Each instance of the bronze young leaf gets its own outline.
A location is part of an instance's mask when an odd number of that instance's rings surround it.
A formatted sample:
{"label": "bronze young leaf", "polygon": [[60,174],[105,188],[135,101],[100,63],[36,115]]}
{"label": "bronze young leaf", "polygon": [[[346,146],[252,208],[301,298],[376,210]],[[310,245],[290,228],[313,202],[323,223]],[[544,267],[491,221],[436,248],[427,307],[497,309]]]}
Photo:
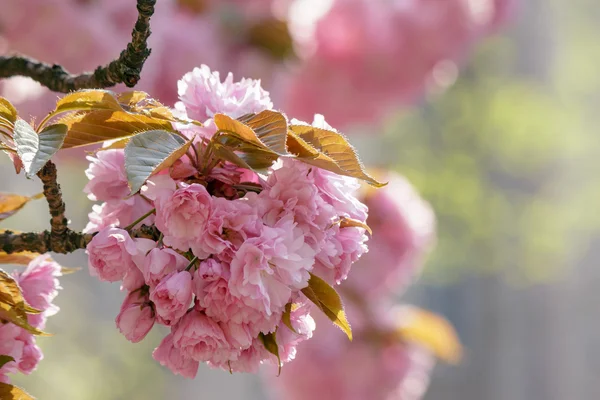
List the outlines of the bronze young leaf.
{"label": "bronze young leaf", "polygon": [[311,273],[307,288],[302,289],[302,293],[322,310],[326,316],[348,336],[349,340],[352,340],[352,334],[350,325],[346,317],[341,299],[338,293],[327,282]]}
{"label": "bronze young leaf", "polygon": [[0,399],[5,400],[35,400],[35,398],[30,395],[22,389],[16,386],[9,384],[0,382]]}
{"label": "bronze young leaf", "polygon": [[1,221],[13,215],[26,205],[29,201],[42,198],[43,194],[41,193],[31,197],[13,194],[4,193],[0,193],[0,221]]}
{"label": "bronze young leaf", "polygon": [[[288,150],[296,155],[299,160],[336,173],[341,175],[345,175],[363,180],[374,186],[378,187],[385,186],[385,184],[377,181],[367,173],[358,156],[355,150],[346,139],[343,135],[337,132],[305,125],[290,125],[289,128],[294,135],[291,140],[288,140]],[[308,145],[318,153],[311,152]]]}
{"label": "bronze young leaf", "polygon": [[13,105],[6,99],[0,96],[0,123],[2,119],[12,124],[16,123],[17,117],[17,111]]}
{"label": "bronze young leaf", "polygon": [[103,142],[109,140],[119,139],[129,137],[142,132],[153,130],[159,130],[174,131],[171,122],[167,120],[123,111],[101,110],[82,113],[73,113],[62,118],[58,121],[68,126],[68,132],[62,148],[70,148],[83,146]]}

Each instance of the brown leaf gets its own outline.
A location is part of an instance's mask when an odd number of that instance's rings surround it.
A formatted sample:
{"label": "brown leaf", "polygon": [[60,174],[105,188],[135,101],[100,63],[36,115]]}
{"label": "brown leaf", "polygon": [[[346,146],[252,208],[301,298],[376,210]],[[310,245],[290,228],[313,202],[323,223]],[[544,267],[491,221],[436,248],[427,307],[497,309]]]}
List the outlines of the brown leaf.
{"label": "brown leaf", "polygon": [[369,226],[365,223],[361,221],[347,217],[342,217],[339,222],[340,226],[340,228],[353,227],[358,227],[363,228],[371,235],[372,235],[372,231]]}
{"label": "brown leaf", "polygon": [[14,308],[16,313],[21,317],[26,319],[26,313],[39,314],[41,311],[34,308],[27,304],[22,294],[21,289],[16,281],[4,271],[0,269],[0,301]]}
{"label": "brown leaf", "polygon": [[0,264],[11,264],[26,265],[39,255],[39,253],[31,252],[27,251],[15,253],[7,254],[6,252],[0,251]]}
{"label": "brown leaf", "polygon": [[224,114],[215,114],[214,119],[215,125],[221,130],[240,139],[244,143],[252,146],[264,151],[274,153],[278,155],[288,155],[286,148],[287,126],[287,120],[281,113],[269,110],[265,110],[257,114],[251,114],[243,116],[236,120]]}
{"label": "brown leaf", "polygon": [[117,98],[118,102],[129,107],[136,107],[140,105],[144,101],[149,99],[149,95],[145,92],[141,91],[129,91],[118,94]]}
{"label": "brown leaf", "polygon": [[[333,172],[339,174],[361,179],[379,188],[386,184],[379,182],[369,175],[368,175],[355,150],[342,134],[329,130],[314,127],[306,125],[290,125],[288,129],[296,135],[292,139],[288,139],[288,150],[292,153],[296,154],[296,158],[304,162]],[[314,152],[307,148],[308,144],[318,153],[315,158]]]}
{"label": "brown leaf", "polygon": [[122,111],[123,110],[113,92],[107,90],[95,89],[86,89],[73,92],[66,95],[59,99],[54,110],[51,114],[57,114],[69,111],[81,111],[104,110]]}
{"label": "brown leaf", "polygon": [[449,363],[457,364],[461,359],[463,351],[461,343],[455,330],[450,323],[443,317],[429,311],[414,307],[405,306],[400,309],[397,319],[399,322],[396,330],[396,334],[400,340],[419,345],[428,349],[432,352],[439,358]]}
{"label": "brown leaf", "polygon": [[266,18],[254,24],[249,28],[247,36],[249,44],[258,48],[264,51],[272,57],[278,60],[282,60],[294,55],[293,40],[286,22],[276,18]]}
{"label": "brown leaf", "polygon": [[13,194],[0,193],[0,221],[1,221],[13,215],[17,212],[23,207],[31,200],[38,199],[43,197],[43,193],[38,194],[30,197]]}
{"label": "brown leaf", "polygon": [[22,389],[16,386],[9,384],[0,382],[0,400],[34,400],[36,399]]}
{"label": "brown leaf", "polygon": [[27,320],[26,315],[16,308],[10,305],[0,301],[0,319],[7,321],[16,325],[24,329],[34,335],[47,336],[53,336],[30,325]]}
{"label": "brown leaf", "polygon": [[311,273],[307,288],[302,289],[302,293],[322,310],[326,316],[348,336],[349,340],[352,340],[352,333],[351,328],[346,317],[341,299],[338,293],[327,282]]}
{"label": "brown leaf", "polygon": [[129,137],[142,132],[153,130],[161,130],[174,131],[171,122],[167,120],[139,114],[122,111],[101,110],[82,113],[75,113],[62,118],[59,122],[65,124],[69,129],[62,148],[69,148],[78,147],[101,142]]}

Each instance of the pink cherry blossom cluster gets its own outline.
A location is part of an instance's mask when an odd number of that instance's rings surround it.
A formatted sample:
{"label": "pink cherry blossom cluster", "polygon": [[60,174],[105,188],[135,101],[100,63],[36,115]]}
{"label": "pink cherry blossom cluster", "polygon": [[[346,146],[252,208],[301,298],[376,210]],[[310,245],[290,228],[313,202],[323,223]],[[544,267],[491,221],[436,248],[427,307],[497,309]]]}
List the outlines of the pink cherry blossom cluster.
{"label": "pink cherry blossom cluster", "polygon": [[[257,81],[245,79],[235,83],[230,74],[223,82],[218,74],[203,66],[185,75],[179,83],[180,102],[176,110],[184,118],[189,115],[202,120],[204,126],[182,125],[182,132],[194,140],[194,153],[202,156],[179,159],[170,169],[151,176],[138,194],[130,197],[125,175],[123,149],[100,150],[90,161],[86,191],[90,199],[103,201],[90,215],[87,232],[97,232],[88,246],[90,273],[105,281],[120,281],[127,294],[116,321],[118,329],[133,343],[142,340],[156,323],[170,327],[171,331],[153,353],[154,358],[177,374],[194,378],[200,362],[231,371],[255,372],[262,362],[279,362],[262,342],[264,335],[275,334],[281,364],[295,358],[297,344],[311,337],[315,326],[310,313],[312,304],[300,291],[307,286],[311,272],[334,285],[346,279],[352,263],[367,251],[365,228],[340,225],[341,218],[349,218],[365,222],[368,208],[354,196],[359,187],[356,179],[342,176],[290,159],[279,159],[264,176],[215,158],[211,160],[207,142],[217,132],[212,117],[219,112],[234,118],[272,108],[270,98]],[[142,223],[154,225],[160,234],[157,240],[130,237],[129,229]],[[293,330],[281,320],[287,306],[292,303],[289,322]],[[318,118],[321,127],[326,123]]]}
{"label": "pink cherry blossom cluster", "polygon": [[[34,258],[23,271],[15,270],[12,275],[19,286],[26,302],[32,307],[40,311],[40,314],[27,314],[28,324],[41,330],[45,328],[47,317],[55,314],[60,309],[52,303],[60,288],[57,277],[61,276],[61,267],[46,254]],[[9,383],[7,374],[19,371],[25,374],[30,374],[37,366],[43,355],[36,343],[35,336],[24,329],[10,323],[0,323],[0,355],[8,355],[14,359],[0,368],[0,382]]]}
{"label": "pink cherry blossom cluster", "polygon": [[[153,33],[149,39],[152,55],[145,64],[138,89],[147,91],[164,103],[171,104],[178,95],[170,83],[203,61],[217,70],[261,78],[286,113],[308,119],[316,112],[326,114],[330,123],[344,128],[350,124],[377,121],[396,107],[418,101],[428,89],[438,90],[451,84],[456,79],[457,67],[475,43],[488,35],[507,20],[517,0],[219,0],[162,0],[156,4],[156,12],[151,21]],[[136,18],[135,0],[3,0],[3,11],[0,15],[0,52],[18,51],[50,63],[60,63],[75,72],[90,70],[116,57],[130,39],[131,30]],[[297,57],[293,60],[282,60],[272,57],[248,40],[248,28],[272,18],[287,19]],[[1,83],[0,93],[16,104],[21,111],[40,117],[52,109],[56,96],[27,78],[16,77]],[[279,35],[272,32],[273,40]]]}
{"label": "pink cherry blossom cluster", "polygon": [[306,400],[316,398],[324,400],[419,400],[423,395],[428,385],[430,373],[435,361],[430,351],[418,346],[400,342],[389,335],[406,318],[405,306],[393,306],[393,298],[403,291],[421,268],[424,255],[431,248],[435,235],[435,218],[430,206],[421,198],[405,178],[390,172],[384,179],[390,183],[384,188],[366,193],[362,197],[369,209],[368,225],[373,229],[373,236],[369,242],[369,252],[354,265],[352,273],[340,288],[349,318],[353,325],[354,339],[350,344],[339,330],[321,323],[325,319],[315,318],[319,327],[312,339],[303,345],[296,359],[275,379],[270,371],[264,375],[268,388],[273,391],[274,397],[289,400]]}
{"label": "pink cherry blossom cluster", "polygon": [[[284,110],[305,119],[317,111],[326,115],[331,123],[337,126],[344,126],[353,123],[366,123],[379,120],[392,110],[419,100],[429,90],[439,91],[453,83],[457,74],[457,66],[476,42],[480,40],[505,19],[515,0],[334,0],[328,10],[317,18],[307,20],[303,13],[290,14],[294,35],[306,49],[301,66],[291,79],[285,98]],[[316,1],[303,1],[315,8],[324,2]]]}

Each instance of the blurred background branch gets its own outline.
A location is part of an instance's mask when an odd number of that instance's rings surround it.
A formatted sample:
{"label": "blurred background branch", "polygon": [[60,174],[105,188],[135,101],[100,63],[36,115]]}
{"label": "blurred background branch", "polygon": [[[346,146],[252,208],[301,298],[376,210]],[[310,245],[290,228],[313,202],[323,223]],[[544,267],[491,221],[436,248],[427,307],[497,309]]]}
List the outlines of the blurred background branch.
{"label": "blurred background branch", "polygon": [[54,92],[60,92],[64,93],[76,90],[90,88],[105,88],[114,86],[122,82],[128,87],[133,87],[138,83],[143,66],[151,51],[146,44],[151,33],[150,28],[150,19],[153,14],[156,0],[137,0],[138,17],[131,35],[131,41],[117,59],[104,66],[100,66],[92,73],[86,72],[79,74],[72,74],[60,65],[56,64],[51,65],[22,55],[6,56],[0,56],[0,78],[6,78],[16,76],[23,76],[31,78]]}

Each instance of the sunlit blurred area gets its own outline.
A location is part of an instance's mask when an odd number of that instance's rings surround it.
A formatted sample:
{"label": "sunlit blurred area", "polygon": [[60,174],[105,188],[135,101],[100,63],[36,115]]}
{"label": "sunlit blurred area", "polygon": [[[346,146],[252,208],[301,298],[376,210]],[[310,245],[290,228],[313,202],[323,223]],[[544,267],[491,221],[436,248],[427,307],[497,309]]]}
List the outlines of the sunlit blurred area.
{"label": "sunlit blurred area", "polygon": [[[397,100],[378,122],[352,121],[343,129],[369,168],[387,168],[407,178],[434,211],[437,236],[427,254],[422,271],[407,292],[399,290],[394,299],[398,304],[410,304],[442,314],[455,327],[465,352],[458,365],[436,364],[424,400],[507,400],[530,399],[559,400],[600,398],[597,377],[600,373],[600,296],[596,286],[600,283],[600,179],[600,141],[598,137],[600,89],[600,7],[594,0],[521,0],[495,32],[473,44],[461,57],[436,63],[419,94]],[[89,275],[84,251],[56,258],[67,267],[80,267],[81,271],[61,277],[62,289],[55,302],[62,310],[48,321],[47,330],[55,335],[38,339],[45,358],[31,376],[15,376],[14,381],[39,399],[284,399],[271,393],[260,376],[211,369],[202,363],[196,380],[176,376],[153,360],[151,353],[169,329],[158,325],[142,343],[130,344],[115,328],[114,320],[124,296],[117,283],[100,282]],[[82,194],[87,164],[82,149],[59,155],[57,165],[72,228],[83,230],[93,203]],[[27,205],[24,211],[2,222],[2,228],[22,231],[47,229],[47,206],[42,198]],[[31,195],[41,192],[40,181],[15,175],[8,157],[2,157],[1,191]],[[22,91],[1,94],[20,102],[20,95],[38,97],[38,87],[23,77]],[[339,101],[340,95],[324,92],[318,103],[334,98]],[[277,94],[278,77],[264,84]],[[251,75],[255,70],[239,71],[235,73]],[[308,345],[304,343],[298,346],[299,354]],[[229,72],[219,65],[222,76]]]}

